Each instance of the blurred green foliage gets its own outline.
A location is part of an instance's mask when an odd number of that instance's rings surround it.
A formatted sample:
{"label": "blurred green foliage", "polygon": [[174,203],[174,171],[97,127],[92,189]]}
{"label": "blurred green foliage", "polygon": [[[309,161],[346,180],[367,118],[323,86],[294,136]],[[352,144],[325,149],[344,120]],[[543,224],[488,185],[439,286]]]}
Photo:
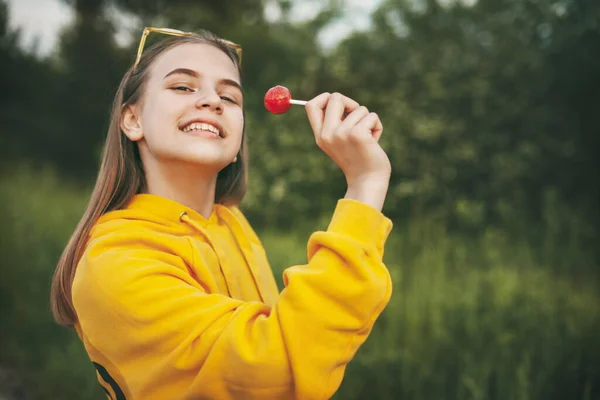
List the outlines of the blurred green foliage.
{"label": "blurred green foliage", "polygon": [[[393,163],[392,185],[385,212],[395,220],[417,219],[432,212],[444,215],[443,224],[455,231],[477,235],[490,226],[530,233],[529,240],[537,240],[548,227],[540,205],[551,195],[570,220],[578,219],[589,236],[584,245],[595,249],[597,229],[600,224],[600,161],[596,155],[600,145],[596,94],[600,86],[600,37],[600,5],[592,0],[480,0],[470,7],[459,1],[428,1],[384,0],[374,13],[372,28],[354,34],[330,51],[324,51],[316,38],[323,27],[337,19],[343,9],[342,1],[329,1],[313,19],[295,23],[291,1],[247,0],[236,2],[234,7],[221,2],[105,0],[70,0],[77,19],[63,31],[58,50],[47,59],[37,59],[16,48],[17,35],[3,23],[1,57],[3,69],[1,158],[5,166],[25,158],[39,166],[55,165],[62,177],[90,183],[95,177],[112,99],[124,70],[133,60],[142,25],[170,26],[189,31],[203,26],[244,46],[244,86],[251,159],[251,190],[245,205],[254,223],[287,229],[298,221],[293,215],[323,217],[343,192],[345,181],[335,165],[316,148],[307,119],[301,108],[294,108],[284,116],[271,115],[263,107],[263,94],[276,83],[289,87],[295,98],[308,99],[324,91],[345,93],[379,113],[386,127],[382,141]],[[115,9],[127,11],[138,18],[139,25],[123,27],[112,18]],[[113,32],[128,27],[133,39],[129,47],[118,47]],[[274,21],[264,17],[265,6],[279,7],[281,17]]]}
{"label": "blurred green foliage", "polygon": [[[396,224],[385,255],[394,280],[394,297],[350,366],[336,399],[600,399],[600,245],[600,129],[597,94],[600,90],[600,3],[594,0],[481,0],[477,1],[383,0],[373,15],[372,27],[353,34],[330,51],[323,50],[317,38],[322,29],[340,17],[345,2],[330,0],[315,17],[296,23],[293,0],[192,1],[68,0],[77,18],[62,33],[58,49],[48,58],[38,58],[18,48],[19,31],[9,29],[7,6],[0,0],[0,221],[0,276],[0,398],[11,385],[25,391],[13,398],[47,399],[102,399],[102,392],[76,334],[54,325],[48,308],[49,285],[54,266],[88,199],[96,172],[112,99],[122,74],[135,57],[136,40],[144,24],[184,29],[207,28],[243,45],[245,101],[251,157],[250,189],[243,208],[263,240],[280,286],[282,268],[305,261],[305,244],[311,231],[324,228],[337,199],[345,192],[343,175],[317,148],[302,108],[294,108],[282,117],[267,113],[263,105],[264,91],[277,84],[286,85],[297,99],[308,99],[324,91],[341,91],[380,114],[385,130],[382,142],[393,164],[392,183],[384,211]],[[113,37],[117,27],[110,10],[136,15],[132,44],[121,48]],[[280,10],[277,21],[265,17],[266,6]]]}

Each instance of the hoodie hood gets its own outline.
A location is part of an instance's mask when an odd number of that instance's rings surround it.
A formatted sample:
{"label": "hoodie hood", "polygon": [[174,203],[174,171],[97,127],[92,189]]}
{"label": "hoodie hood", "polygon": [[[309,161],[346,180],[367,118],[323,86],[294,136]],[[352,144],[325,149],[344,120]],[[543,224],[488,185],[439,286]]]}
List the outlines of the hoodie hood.
{"label": "hoodie hood", "polygon": [[[215,282],[224,290],[223,294],[240,300],[249,301],[257,300],[268,304],[274,303],[278,295],[278,290],[264,251],[257,236],[244,216],[237,206],[214,205],[211,215],[207,218],[191,208],[167,198],[150,194],[136,194],[124,209],[110,211],[100,218],[90,234],[92,239],[117,233],[126,226],[128,230],[132,229],[145,232],[149,230],[163,236],[166,247],[168,241],[185,239],[190,242],[191,259],[214,264],[213,271],[217,272]],[[191,265],[192,272],[195,265]]]}

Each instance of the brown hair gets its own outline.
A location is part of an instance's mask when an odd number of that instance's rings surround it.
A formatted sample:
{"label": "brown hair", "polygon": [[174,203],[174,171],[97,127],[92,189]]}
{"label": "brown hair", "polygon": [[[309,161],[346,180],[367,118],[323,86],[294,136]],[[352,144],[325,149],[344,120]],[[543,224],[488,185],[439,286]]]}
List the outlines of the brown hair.
{"label": "brown hair", "polygon": [[[189,36],[171,37],[157,42],[144,52],[137,68],[131,67],[125,74],[116,93],[99,173],[90,200],[82,218],[78,224],[59,260],[52,280],[50,301],[53,315],[56,322],[65,326],[73,326],[77,320],[72,300],[71,290],[77,266],[84,252],[90,231],[100,216],[109,211],[119,209],[125,206],[135,194],[141,193],[145,188],[145,175],[137,144],[128,139],[120,127],[122,112],[127,105],[136,104],[142,100],[145,83],[148,79],[150,67],[158,56],[169,49],[185,43],[193,43],[210,44],[220,49],[228,55],[241,73],[240,63],[236,51],[211,32],[202,30]],[[230,164],[219,172],[216,185],[215,202],[223,204],[239,204],[245,195],[247,183],[247,149],[245,135],[243,131],[241,148],[237,156],[237,162]]]}

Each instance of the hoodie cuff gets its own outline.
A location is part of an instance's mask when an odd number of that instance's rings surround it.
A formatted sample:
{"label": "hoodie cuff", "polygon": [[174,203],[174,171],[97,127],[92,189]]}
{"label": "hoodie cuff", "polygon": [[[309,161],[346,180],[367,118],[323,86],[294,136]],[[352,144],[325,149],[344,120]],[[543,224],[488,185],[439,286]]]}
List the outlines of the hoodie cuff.
{"label": "hoodie cuff", "polygon": [[383,254],[383,248],[386,241],[393,226],[392,221],[376,209],[364,203],[351,199],[339,199],[331,221],[328,228],[328,232],[342,233],[351,237],[365,244],[376,247],[380,254]]}

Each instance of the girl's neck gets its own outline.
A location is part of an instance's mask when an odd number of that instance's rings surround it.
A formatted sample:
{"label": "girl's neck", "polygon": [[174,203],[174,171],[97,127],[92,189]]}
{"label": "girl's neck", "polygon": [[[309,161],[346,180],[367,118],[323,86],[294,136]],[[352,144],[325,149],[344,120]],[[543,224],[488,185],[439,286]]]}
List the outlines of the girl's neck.
{"label": "girl's neck", "polygon": [[217,173],[212,172],[208,174],[201,166],[190,164],[170,164],[162,163],[159,165],[145,166],[146,172],[146,183],[147,193],[167,198],[175,201],[194,210],[203,216],[208,219],[213,212],[217,177]]}

